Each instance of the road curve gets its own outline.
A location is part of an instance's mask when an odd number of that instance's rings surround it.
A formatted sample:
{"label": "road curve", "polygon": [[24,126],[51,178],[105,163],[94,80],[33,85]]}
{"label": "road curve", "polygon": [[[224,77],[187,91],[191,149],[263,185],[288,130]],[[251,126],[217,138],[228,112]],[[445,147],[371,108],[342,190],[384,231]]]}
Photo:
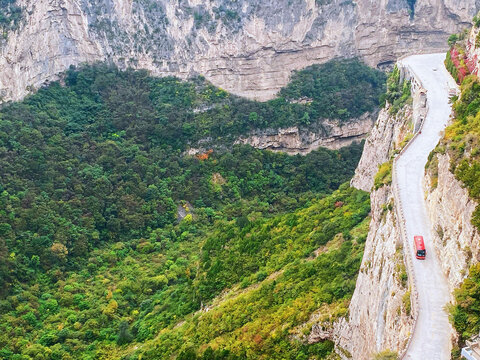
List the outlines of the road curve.
{"label": "road curve", "polygon": [[439,259],[434,249],[431,233],[431,227],[425,204],[422,182],[429,153],[434,149],[441,137],[441,132],[447,125],[451,111],[448,96],[449,89],[457,86],[443,64],[446,54],[430,54],[428,55],[416,55],[404,59],[400,62],[410,67],[426,89],[429,109],[422,131],[396,161],[397,186],[404,214],[408,245],[407,251],[414,252],[413,241],[413,235],[423,235],[427,252],[426,260],[422,261],[413,258],[413,269],[416,279],[416,286],[418,291],[419,311],[416,325],[411,342],[404,359],[419,360],[446,360],[451,358],[451,336],[453,331],[444,308],[450,300],[450,294],[446,278],[441,268]]}

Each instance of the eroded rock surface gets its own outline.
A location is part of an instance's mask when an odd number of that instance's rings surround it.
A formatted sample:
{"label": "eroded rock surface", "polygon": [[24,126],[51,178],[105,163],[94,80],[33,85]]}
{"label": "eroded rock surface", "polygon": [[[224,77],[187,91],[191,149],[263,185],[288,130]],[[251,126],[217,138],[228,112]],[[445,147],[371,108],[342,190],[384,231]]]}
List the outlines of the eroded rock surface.
{"label": "eroded rock surface", "polygon": [[376,118],[377,112],[372,113],[366,113],[359,118],[349,119],[347,123],[339,120],[322,120],[307,128],[292,127],[283,129],[275,129],[257,130],[248,136],[238,139],[235,143],[247,144],[260,149],[265,149],[284,152],[290,154],[306,154],[321,147],[332,149],[338,149],[344,146],[348,146],[354,142],[359,142],[367,136],[372,128]]}
{"label": "eroded rock surface", "polygon": [[366,140],[363,153],[352,180],[351,181],[351,186],[366,191],[371,191],[374,181],[374,177],[378,170],[379,165],[389,160],[395,147],[400,144],[412,127],[412,120],[413,108],[411,104],[406,104],[396,115],[390,115],[388,107],[380,111],[378,118],[369,135]]}
{"label": "eroded rock surface", "polygon": [[450,159],[448,154],[436,154],[433,162],[425,180],[426,202],[432,227],[432,233],[435,249],[442,260],[442,268],[447,277],[451,291],[459,287],[461,283],[468,274],[468,270],[471,265],[480,261],[480,236],[477,230],[471,223],[472,215],[478,203],[469,198],[468,192],[450,171]]}
{"label": "eroded rock surface", "polygon": [[398,220],[393,209],[393,194],[390,186],[385,186],[371,193],[372,218],[361,267],[354,294],[350,303],[348,319],[343,319],[335,325],[334,337],[337,345],[337,353],[347,360],[349,353],[355,360],[370,360],[375,353],[388,349],[400,352],[406,347],[412,329],[413,321],[408,309],[409,303],[408,283],[402,275],[405,271],[401,235],[397,226]]}
{"label": "eroded rock surface", "polygon": [[215,84],[233,93],[261,100],[272,98],[280,88],[286,84],[292,71],[337,57],[361,57],[370,65],[389,65],[399,56],[423,51],[445,49],[448,35],[466,28],[479,7],[476,0],[455,1],[451,0],[417,0],[413,17],[405,0],[356,1],[332,0],[323,1],[307,0],[280,0],[273,2],[258,0],[243,0],[239,1],[215,0],[207,2],[196,0],[181,1],[175,0],[16,0],[24,9],[24,19],[17,31],[7,33],[7,39],[0,42],[0,92],[4,100],[18,99],[69,67],[83,62],[110,61],[122,67],[145,68],[158,75],[174,75],[184,78],[196,73],[203,74]]}

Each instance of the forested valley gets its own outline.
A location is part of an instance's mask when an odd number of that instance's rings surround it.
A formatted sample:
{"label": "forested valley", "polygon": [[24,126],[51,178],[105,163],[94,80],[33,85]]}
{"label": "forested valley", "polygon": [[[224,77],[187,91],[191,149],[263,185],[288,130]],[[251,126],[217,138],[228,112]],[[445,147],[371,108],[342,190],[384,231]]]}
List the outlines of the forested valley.
{"label": "forested valley", "polygon": [[[314,321],[330,323],[347,312],[368,231],[370,206],[368,194],[347,186],[361,155],[363,144],[356,144],[334,151],[321,148],[305,156],[292,156],[232,144],[236,138],[255,129],[295,126],[306,127],[325,118],[347,121],[380,106],[380,99],[385,90],[385,75],[354,60],[330,62],[297,72],[276,99],[262,103],[239,98],[209,84],[202,76],[185,82],[175,78],[154,78],[144,71],[121,70],[102,64],[69,69],[60,82],[52,83],[20,102],[5,104],[0,110],[0,359],[34,359],[322,359],[332,351],[333,343],[327,340],[311,344],[306,341]],[[188,155],[186,149],[205,143],[213,149],[196,155]]]}

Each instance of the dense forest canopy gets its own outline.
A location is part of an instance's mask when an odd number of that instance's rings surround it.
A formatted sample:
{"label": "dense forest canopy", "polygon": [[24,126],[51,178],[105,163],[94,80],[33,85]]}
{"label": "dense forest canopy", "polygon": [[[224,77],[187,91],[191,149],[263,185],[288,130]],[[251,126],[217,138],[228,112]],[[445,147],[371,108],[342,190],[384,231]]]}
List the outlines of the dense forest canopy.
{"label": "dense forest canopy", "polygon": [[[257,102],[234,96],[212,86],[201,77],[189,82],[182,82],[175,78],[150,78],[146,72],[122,72],[102,66],[86,67],[80,72],[72,70],[68,72],[65,80],[67,88],[58,87],[58,94],[49,88],[50,96],[63,98],[67,103],[58,102],[57,106],[67,124],[67,131],[74,131],[76,127],[88,126],[91,131],[113,132],[124,131],[153,145],[169,145],[175,148],[184,149],[190,144],[194,147],[200,140],[218,146],[231,144],[239,135],[243,135],[254,129],[287,127],[295,125],[306,126],[326,118],[346,121],[378,107],[380,95],[385,91],[385,76],[381,71],[374,70],[355,60],[345,60],[311,67],[294,74],[291,83],[281,91],[279,98],[266,102]],[[104,120],[102,129],[95,129],[89,126],[86,116],[93,113]],[[97,113],[100,102],[110,109],[109,113]],[[127,83],[135,84],[136,91],[126,91]]]}
{"label": "dense forest canopy", "polygon": [[[76,270],[57,269],[45,275],[30,273],[36,280],[17,286],[10,296],[0,302],[0,355],[7,359],[45,358],[90,359],[156,359],[177,355],[179,359],[263,359],[294,359],[315,356],[322,358],[334,349],[330,341],[308,345],[303,338],[310,330],[309,317],[320,308],[321,320],[328,323],[345,314],[354,289],[368,228],[369,198],[367,193],[343,186],[341,190],[302,209],[280,215],[268,216],[268,205],[250,203],[238,210],[244,214],[230,220],[225,215],[200,212],[195,217],[165,228],[153,230],[148,237],[115,243],[94,251],[89,255],[88,264]],[[233,289],[218,297],[224,289]],[[298,339],[293,339],[291,334],[298,334]]]}
{"label": "dense forest canopy", "polygon": [[[256,128],[306,124],[306,112],[311,120],[329,117],[344,119],[376,108],[385,77],[354,60],[312,67],[296,74],[278,99],[262,104],[232,96],[199,78],[186,82],[171,78],[154,78],[142,71],[122,71],[100,64],[66,72],[63,85],[54,83],[21,102],[9,104],[0,109],[0,298],[0,357],[7,359],[138,359],[159,358],[166,354],[185,359],[257,359],[322,357],[332,350],[331,342],[309,345],[288,335],[304,323],[315,310],[324,306],[328,319],[345,312],[345,304],[353,290],[368,226],[369,201],[367,193],[339,186],[351,178],[361,153],[362,143],[334,151],[320,149],[302,157],[257,150],[247,146],[230,146],[234,137]],[[206,137],[222,148],[195,156],[185,155],[185,148]],[[226,288],[243,294],[230,301],[212,304]],[[271,332],[280,331],[272,337],[260,328],[268,323]],[[305,105],[292,100],[305,97],[312,99]],[[202,313],[205,306],[213,306],[216,311]],[[249,339],[231,342],[241,333]]]}

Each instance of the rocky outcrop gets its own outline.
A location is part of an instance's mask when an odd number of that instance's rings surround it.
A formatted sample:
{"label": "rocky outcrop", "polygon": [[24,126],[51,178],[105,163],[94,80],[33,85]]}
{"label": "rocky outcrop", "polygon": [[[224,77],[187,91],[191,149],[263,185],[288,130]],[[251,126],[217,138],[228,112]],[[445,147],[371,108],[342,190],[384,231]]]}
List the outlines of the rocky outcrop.
{"label": "rocky outcrop", "polygon": [[350,355],[352,359],[364,360],[370,360],[375,353],[388,349],[400,352],[405,349],[412,330],[413,320],[410,314],[410,299],[403,256],[402,239],[397,226],[398,220],[393,209],[393,194],[390,186],[385,186],[371,193],[372,218],[361,267],[357,280],[356,288],[349,307],[349,317],[338,322],[335,326],[334,336],[337,348],[337,353],[345,359]]}
{"label": "rocky outcrop", "polygon": [[413,108],[411,104],[406,104],[396,115],[390,115],[388,106],[380,111],[378,118],[370,134],[366,140],[363,153],[352,180],[351,181],[351,186],[366,191],[371,191],[374,181],[374,177],[378,170],[378,166],[384,162],[388,161],[394,150],[403,140],[412,129],[413,125],[412,120]]}
{"label": "rocky outcrop", "polygon": [[343,122],[339,120],[322,120],[306,128],[293,127],[282,129],[273,129],[257,130],[248,136],[239,138],[234,144],[247,144],[260,149],[265,149],[284,152],[290,154],[306,154],[321,147],[325,147],[331,149],[338,149],[344,146],[348,146],[354,142],[363,140],[371,130],[378,112],[366,113],[357,119],[351,119],[347,122]]}
{"label": "rocky outcrop", "polygon": [[478,76],[480,73],[480,66],[479,62],[480,56],[480,27],[473,26],[469,33],[468,37],[465,42],[465,55],[466,59],[465,63],[469,71],[470,72]]}
{"label": "rocky outcrop", "polygon": [[362,57],[369,65],[380,66],[391,64],[397,57],[410,53],[444,49],[447,36],[467,26],[479,7],[476,0],[455,1],[451,0],[417,0],[413,17],[406,0],[355,1],[333,0],[280,0],[273,2],[258,0],[227,1],[169,0],[16,0],[23,9],[24,18],[18,29],[7,34],[7,40],[0,41],[0,93],[4,100],[18,99],[69,67],[83,62],[110,61],[122,68],[130,66],[147,69],[158,75],[174,75],[184,78],[196,73],[202,74],[215,84],[233,93],[261,100],[272,98],[280,88],[286,84],[292,71],[337,57]]}
{"label": "rocky outcrop", "polygon": [[396,114],[392,114],[390,106],[388,102],[385,108],[380,111],[378,118],[366,141],[362,155],[351,182],[351,186],[366,191],[370,191],[373,185],[374,177],[378,170],[378,166],[389,160],[394,153],[398,153],[406,144],[411,136],[420,130],[428,110],[426,90],[422,86],[415,78],[410,69],[399,62],[398,66],[401,73],[402,80],[410,80],[412,97]]}
{"label": "rocky outcrop", "polygon": [[472,214],[478,204],[469,198],[468,192],[450,171],[450,159],[448,154],[441,154],[437,153],[431,162],[425,180],[426,202],[432,227],[432,232],[435,248],[442,260],[442,267],[447,277],[451,290],[459,287],[461,283],[468,274],[468,270],[471,265],[480,261],[480,236],[477,230],[471,223]]}
{"label": "rocky outcrop", "polygon": [[[385,186],[371,192],[371,221],[360,272],[357,281],[355,291],[349,306],[349,317],[336,323],[333,335],[337,348],[337,352],[342,358],[371,359],[375,353],[390,349],[401,353],[406,347],[413,325],[413,319],[410,313],[410,295],[403,251],[402,240],[394,207],[394,198],[391,186]],[[391,114],[388,106],[380,112],[376,123],[365,143],[364,151],[351,185],[367,191],[372,190],[374,177],[380,164],[389,160],[393,153],[397,152],[409,138],[413,131],[413,108],[417,105],[407,104],[396,114]]]}

